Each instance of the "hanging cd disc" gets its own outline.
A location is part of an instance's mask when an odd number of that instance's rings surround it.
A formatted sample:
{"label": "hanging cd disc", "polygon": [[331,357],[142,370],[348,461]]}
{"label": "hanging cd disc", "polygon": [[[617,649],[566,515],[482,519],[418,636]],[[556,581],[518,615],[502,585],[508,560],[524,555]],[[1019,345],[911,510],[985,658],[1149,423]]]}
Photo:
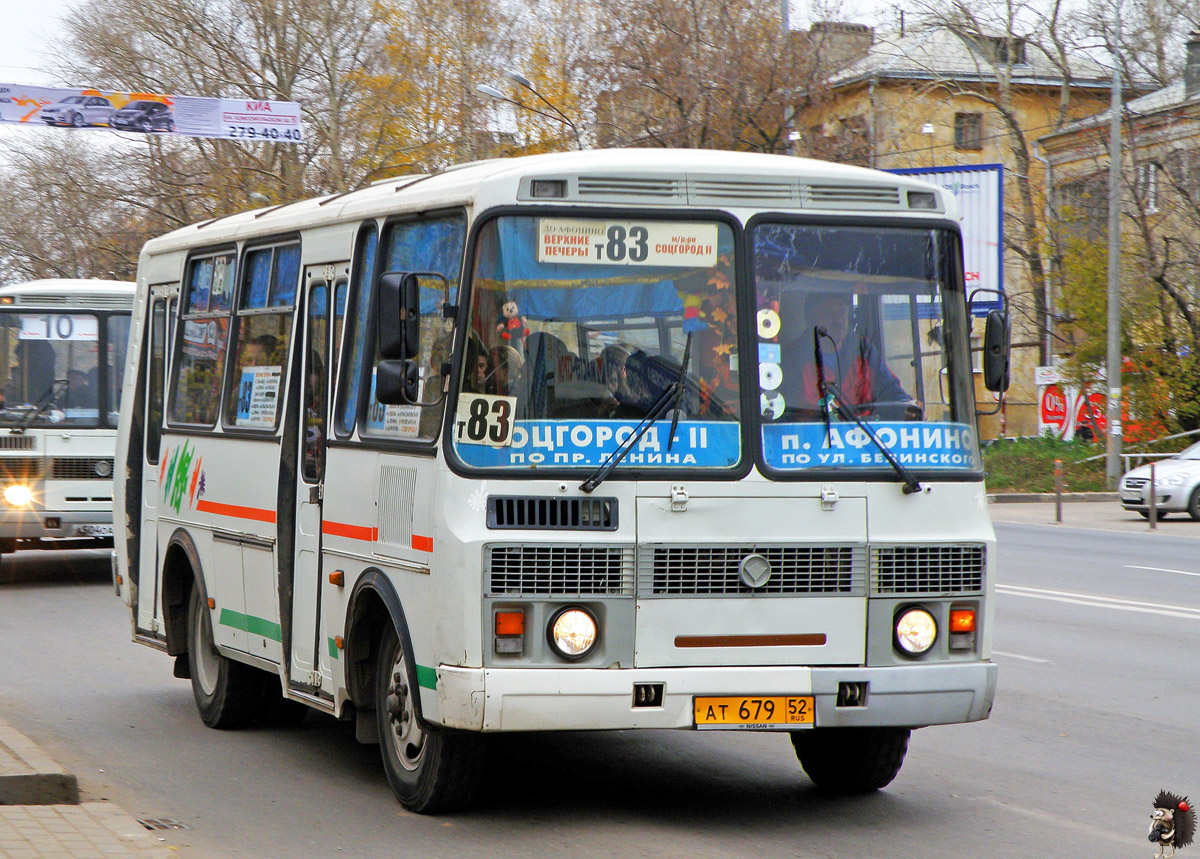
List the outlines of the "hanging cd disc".
{"label": "hanging cd disc", "polygon": [[765,339],[773,339],[780,333],[781,323],[778,313],[770,309],[764,309],[757,312],[757,328],[760,338]]}
{"label": "hanging cd disc", "polygon": [[782,381],[783,375],[780,365],[772,363],[764,363],[759,365],[760,382],[760,386],[763,390],[772,391],[778,388]]}
{"label": "hanging cd disc", "polygon": [[777,419],[782,415],[785,405],[784,397],[778,393],[762,393],[760,396],[760,402],[761,414],[772,419]]}

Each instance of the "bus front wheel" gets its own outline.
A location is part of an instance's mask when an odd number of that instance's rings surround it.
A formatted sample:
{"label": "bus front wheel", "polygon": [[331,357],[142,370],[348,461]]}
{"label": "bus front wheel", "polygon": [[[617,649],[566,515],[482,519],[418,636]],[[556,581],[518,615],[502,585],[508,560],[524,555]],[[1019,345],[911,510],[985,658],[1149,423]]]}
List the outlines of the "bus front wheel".
{"label": "bus front wheel", "polygon": [[391,623],[386,623],[379,642],[375,681],[375,706],[382,757],[389,784],[400,803],[413,812],[430,814],[455,810],[470,804],[479,787],[483,760],[483,743],[481,735],[442,729],[433,730],[421,721],[416,709],[415,666],[411,666],[404,646]]}
{"label": "bus front wheel", "polygon": [[891,782],[899,772],[907,750],[910,732],[907,728],[883,727],[863,727],[859,728],[821,728],[791,732],[791,740],[801,765],[811,780],[821,789],[840,794],[866,793],[881,789]]}
{"label": "bus front wheel", "polygon": [[263,693],[263,673],[251,667],[222,656],[215,648],[210,611],[202,599],[199,587],[193,587],[190,595],[187,619],[188,625],[188,656],[193,692],[202,721],[210,728],[232,728],[244,725],[256,715]]}

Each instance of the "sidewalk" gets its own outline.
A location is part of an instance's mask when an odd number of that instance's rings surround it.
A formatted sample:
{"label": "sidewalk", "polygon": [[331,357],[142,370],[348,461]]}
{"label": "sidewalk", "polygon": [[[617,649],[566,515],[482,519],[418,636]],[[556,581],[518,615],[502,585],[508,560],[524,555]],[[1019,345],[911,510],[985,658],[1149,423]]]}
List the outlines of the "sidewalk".
{"label": "sidewalk", "polygon": [[165,846],[137,821],[118,806],[107,802],[80,802],[77,779],[45,755],[31,740],[0,720],[0,859],[113,859],[117,857],[137,857],[141,859],[162,859],[179,855]]}
{"label": "sidewalk", "polygon": [[1171,536],[1200,537],[1200,522],[1194,522],[1186,514],[1175,513],[1157,523],[1157,529],[1151,529],[1148,521],[1136,513],[1122,509],[1115,493],[1065,493],[1063,497],[1061,523],[1056,521],[1056,506],[1053,494],[1029,495],[1003,494],[989,496],[989,514],[994,522],[1021,524],[1055,525],[1060,527],[1156,534]]}

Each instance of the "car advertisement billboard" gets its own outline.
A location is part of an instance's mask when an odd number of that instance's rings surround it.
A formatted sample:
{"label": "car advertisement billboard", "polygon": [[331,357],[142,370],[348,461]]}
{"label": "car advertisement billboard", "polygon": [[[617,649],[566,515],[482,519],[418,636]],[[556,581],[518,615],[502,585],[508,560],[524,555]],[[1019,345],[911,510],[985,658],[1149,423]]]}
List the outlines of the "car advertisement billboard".
{"label": "car advertisement billboard", "polygon": [[51,88],[0,82],[0,122],[71,129],[97,128],[113,131],[300,144],[304,140],[299,104],[294,102],[199,97],[91,89]]}

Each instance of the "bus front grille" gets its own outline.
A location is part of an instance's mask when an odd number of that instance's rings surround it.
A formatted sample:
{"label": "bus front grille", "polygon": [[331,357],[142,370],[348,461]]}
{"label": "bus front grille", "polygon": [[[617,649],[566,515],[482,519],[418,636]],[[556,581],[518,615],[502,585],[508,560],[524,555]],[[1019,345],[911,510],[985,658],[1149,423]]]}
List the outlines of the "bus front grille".
{"label": "bus front grille", "polygon": [[614,498],[564,498],[529,496],[489,496],[487,500],[487,528],[492,529],[610,530],[616,530],[618,526],[618,500]]}
{"label": "bus front grille", "polygon": [[0,450],[22,450],[26,451],[35,449],[35,437],[27,435],[17,435],[8,434],[0,436]]}
{"label": "bus front grille", "polygon": [[11,456],[0,457],[0,479],[7,480],[18,480],[25,481],[39,479],[43,473],[45,460],[38,456]]}
{"label": "bus front grille", "polygon": [[985,547],[981,544],[873,546],[871,550],[871,577],[872,593],[880,595],[898,595],[961,594],[982,592],[986,562]]}
{"label": "bus front grille", "polygon": [[108,480],[112,478],[114,462],[112,458],[72,457],[60,457],[52,460],[50,468],[49,478],[60,480]]}
{"label": "bus front grille", "polygon": [[[639,597],[772,594],[777,595],[861,595],[865,592],[865,552],[862,546],[837,545],[783,546],[679,546],[649,545],[639,549]],[[751,554],[761,555],[770,564],[770,574],[760,587],[752,587],[742,580],[741,561]]]}
{"label": "bus front grille", "polygon": [[632,547],[570,544],[540,544],[536,545],[489,545],[484,547],[484,572],[490,596],[561,596],[632,596],[634,591],[634,563]]}

